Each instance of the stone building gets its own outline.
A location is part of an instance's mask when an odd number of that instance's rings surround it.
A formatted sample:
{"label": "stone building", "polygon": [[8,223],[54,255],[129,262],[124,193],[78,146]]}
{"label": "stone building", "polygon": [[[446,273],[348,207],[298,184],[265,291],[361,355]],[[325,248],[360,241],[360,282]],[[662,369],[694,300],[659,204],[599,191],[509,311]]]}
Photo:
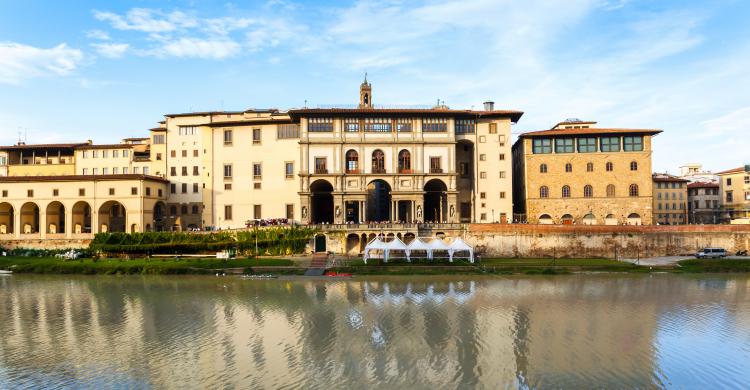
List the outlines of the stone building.
{"label": "stone building", "polygon": [[687,204],[688,198],[687,190],[688,180],[675,176],[664,173],[655,173],[652,175],[653,181],[653,220],[655,224],[668,225],[686,224],[688,220],[687,214],[688,210]]}
{"label": "stone building", "polygon": [[703,182],[697,181],[688,184],[688,213],[689,223],[700,224],[716,224],[719,220],[720,203],[721,197],[719,193],[719,186],[718,182]]}
{"label": "stone building", "polygon": [[598,128],[595,121],[567,120],[550,129],[521,134],[513,146],[514,206],[517,220],[545,224],[652,224],[652,159],[651,138],[662,131],[650,129]]}
{"label": "stone building", "polygon": [[745,166],[720,172],[718,172],[721,198],[721,204],[720,221],[727,223],[750,223],[750,164]]}

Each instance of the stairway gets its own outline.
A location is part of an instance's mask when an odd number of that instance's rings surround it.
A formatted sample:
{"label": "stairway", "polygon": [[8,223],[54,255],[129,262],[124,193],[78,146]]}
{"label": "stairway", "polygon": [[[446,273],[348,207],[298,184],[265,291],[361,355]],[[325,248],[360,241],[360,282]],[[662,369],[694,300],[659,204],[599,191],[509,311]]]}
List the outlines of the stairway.
{"label": "stairway", "polygon": [[325,273],[327,262],[328,257],[328,253],[324,252],[318,252],[313,255],[312,260],[308,268],[305,273],[305,276],[321,276]]}

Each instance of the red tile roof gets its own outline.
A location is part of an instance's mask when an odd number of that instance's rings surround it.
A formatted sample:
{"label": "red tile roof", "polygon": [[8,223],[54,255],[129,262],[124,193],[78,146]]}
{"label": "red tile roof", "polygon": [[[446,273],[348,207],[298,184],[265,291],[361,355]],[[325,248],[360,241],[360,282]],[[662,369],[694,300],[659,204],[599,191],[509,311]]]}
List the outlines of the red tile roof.
{"label": "red tile roof", "polygon": [[713,182],[695,182],[688,184],[687,188],[718,188],[720,184]]}
{"label": "red tile roof", "polygon": [[718,175],[733,174],[738,173],[742,173],[746,172],[744,166],[743,166],[741,167],[740,167],[716,173]]}
{"label": "red tile roof", "polygon": [[292,118],[309,115],[365,115],[369,116],[386,115],[413,115],[436,116],[461,116],[481,118],[504,117],[509,117],[513,122],[517,122],[523,114],[523,111],[509,110],[475,111],[471,110],[433,109],[416,109],[412,108],[396,109],[362,108],[332,108],[328,109],[312,108],[310,109],[297,109],[289,110],[289,114]]}
{"label": "red tile roof", "polygon": [[689,180],[683,179],[679,177],[667,174],[660,173],[656,173],[652,175],[652,178],[654,182],[689,182]]}

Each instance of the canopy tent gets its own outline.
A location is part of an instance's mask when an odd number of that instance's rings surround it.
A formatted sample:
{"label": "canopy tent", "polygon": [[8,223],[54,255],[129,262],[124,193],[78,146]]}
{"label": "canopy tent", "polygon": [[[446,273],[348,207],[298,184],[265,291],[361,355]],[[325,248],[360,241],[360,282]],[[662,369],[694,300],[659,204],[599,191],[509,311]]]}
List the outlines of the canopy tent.
{"label": "canopy tent", "polygon": [[411,262],[411,254],[417,251],[425,251],[429,257],[431,251],[429,245],[419,238],[415,238],[407,245],[406,254],[407,261]]}
{"label": "canopy tent", "polygon": [[407,245],[402,242],[399,238],[395,237],[390,241],[386,242],[384,246],[384,255],[383,260],[387,263],[390,257],[391,251],[401,251],[405,252],[407,249]]}
{"label": "canopy tent", "polygon": [[429,248],[428,253],[428,259],[433,259],[434,257],[434,252],[437,251],[448,251],[449,247],[442,239],[438,238],[435,238],[428,243],[427,244]]}
{"label": "canopy tent", "polygon": [[381,240],[380,235],[369,242],[364,249],[364,253],[363,260],[366,265],[367,261],[370,256],[370,251],[374,250],[375,251],[380,250],[385,251],[385,242]]}
{"label": "canopy tent", "polygon": [[454,253],[463,251],[467,251],[469,256],[468,257],[469,262],[474,263],[473,251],[473,247],[470,246],[464,241],[460,238],[456,238],[451,243],[448,250],[449,256],[449,261],[452,262],[453,260]]}

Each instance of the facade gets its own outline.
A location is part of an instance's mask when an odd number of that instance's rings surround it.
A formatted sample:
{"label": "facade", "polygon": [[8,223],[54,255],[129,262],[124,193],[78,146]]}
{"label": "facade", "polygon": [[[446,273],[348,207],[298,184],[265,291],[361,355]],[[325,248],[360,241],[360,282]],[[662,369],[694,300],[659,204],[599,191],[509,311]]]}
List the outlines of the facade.
{"label": "facade", "polygon": [[719,179],[721,198],[721,209],[720,218],[721,222],[732,223],[738,223],[747,222],[750,217],[750,164],[745,166],[717,173]]}
{"label": "facade", "polygon": [[719,186],[718,182],[703,182],[697,181],[688,184],[688,213],[689,223],[698,224],[716,224],[719,220],[720,205],[721,197],[719,191]]}
{"label": "facade", "polygon": [[671,225],[686,224],[688,221],[688,209],[687,205],[688,197],[688,180],[664,173],[656,173],[652,175],[653,179],[653,220],[655,224],[666,225]]}
{"label": "facade", "polygon": [[662,131],[653,129],[597,128],[595,122],[576,120],[566,120],[549,129],[521,134],[513,146],[514,204],[517,221],[546,224],[652,224],[652,190],[651,163],[652,159],[651,138]]}

